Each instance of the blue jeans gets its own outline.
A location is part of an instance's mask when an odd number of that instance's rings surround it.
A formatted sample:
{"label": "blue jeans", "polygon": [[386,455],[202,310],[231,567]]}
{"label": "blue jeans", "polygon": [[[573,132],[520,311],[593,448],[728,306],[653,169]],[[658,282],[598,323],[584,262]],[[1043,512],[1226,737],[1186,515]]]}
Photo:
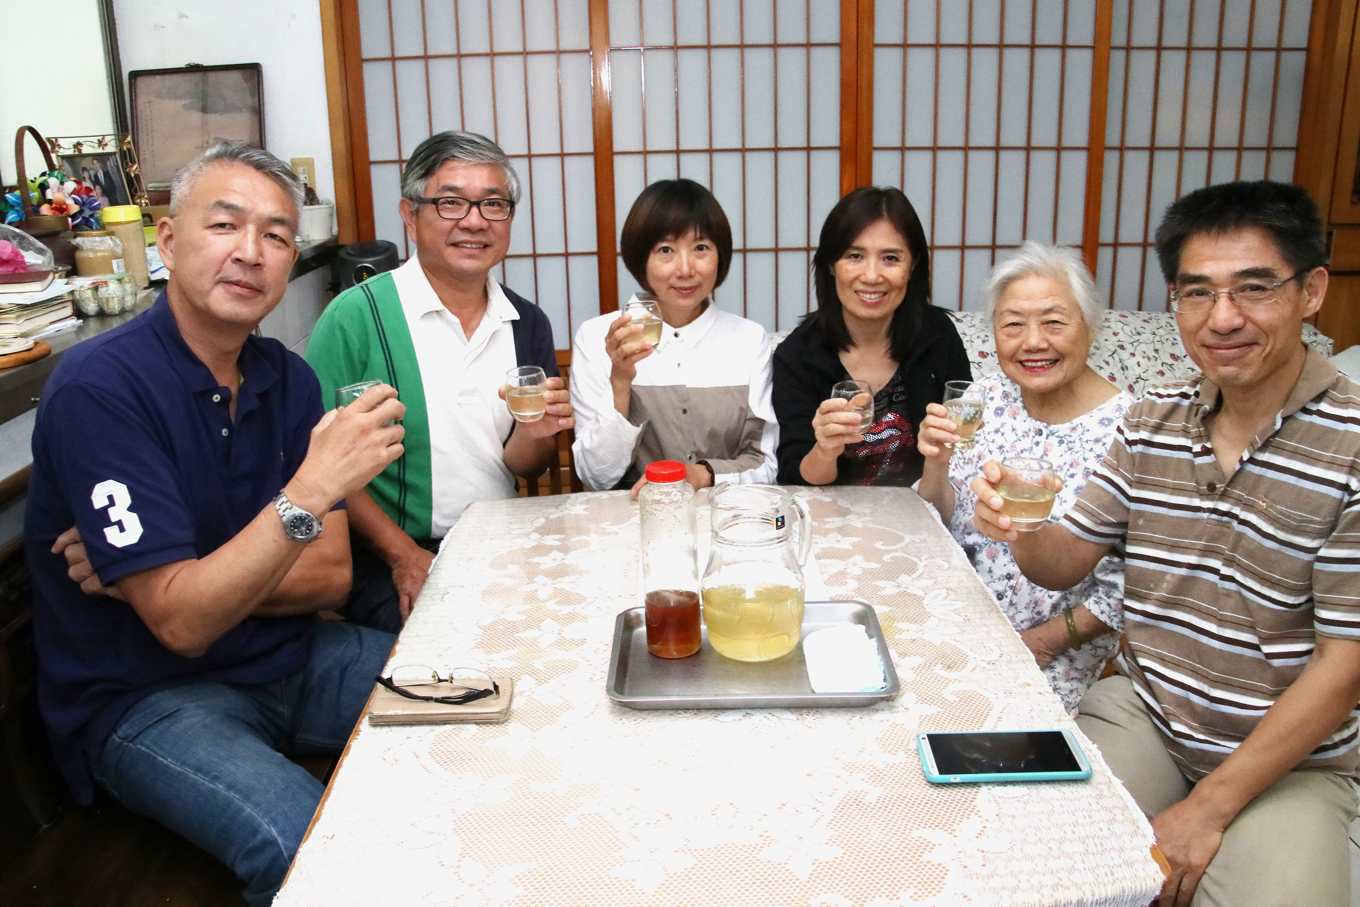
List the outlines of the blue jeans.
{"label": "blue jeans", "polygon": [[152,818],[215,856],[247,884],[243,895],[250,904],[269,904],[279,887],[320,800],[323,786],[286,756],[337,752],[344,746],[393,644],[391,635],[345,623],[319,621],[304,669],[273,684],[253,686],[205,682],[178,686],[151,694],[134,705],[116,726],[92,768],[97,782],[129,810]]}
{"label": "blue jeans", "polygon": [[[356,534],[351,534],[351,545],[353,564],[353,576],[350,596],[341,611],[348,622],[394,634],[399,633],[403,622],[400,614],[397,591],[393,582],[391,569],[383,558],[365,541]],[[417,544],[434,553],[438,553],[441,539],[417,540]]]}

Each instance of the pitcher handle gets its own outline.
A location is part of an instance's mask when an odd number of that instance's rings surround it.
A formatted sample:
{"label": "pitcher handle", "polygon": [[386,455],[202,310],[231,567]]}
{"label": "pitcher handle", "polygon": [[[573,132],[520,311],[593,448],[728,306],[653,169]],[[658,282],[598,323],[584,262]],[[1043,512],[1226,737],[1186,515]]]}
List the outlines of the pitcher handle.
{"label": "pitcher handle", "polygon": [[800,566],[804,566],[810,553],[812,521],[809,508],[806,502],[799,496],[791,495],[790,500],[799,517],[799,540],[797,548],[797,559]]}

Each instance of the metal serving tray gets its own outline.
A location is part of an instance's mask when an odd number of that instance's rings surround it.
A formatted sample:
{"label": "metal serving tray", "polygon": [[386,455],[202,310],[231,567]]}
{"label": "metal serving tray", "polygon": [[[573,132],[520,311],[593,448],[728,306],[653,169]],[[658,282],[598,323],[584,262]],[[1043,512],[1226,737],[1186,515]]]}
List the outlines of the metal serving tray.
{"label": "metal serving tray", "polygon": [[639,606],[617,615],[607,685],[610,699],[634,709],[705,709],[783,707],[860,707],[897,696],[901,687],[873,608],[859,601],[806,602],[801,637],[823,628],[848,623],[861,624],[874,644],[886,681],[885,689],[872,692],[815,693],[809,684],[802,642],[785,657],[769,662],[747,663],[726,658],[709,647],[705,626],[701,651],[686,659],[666,659],[649,655],[646,645],[645,610]]}

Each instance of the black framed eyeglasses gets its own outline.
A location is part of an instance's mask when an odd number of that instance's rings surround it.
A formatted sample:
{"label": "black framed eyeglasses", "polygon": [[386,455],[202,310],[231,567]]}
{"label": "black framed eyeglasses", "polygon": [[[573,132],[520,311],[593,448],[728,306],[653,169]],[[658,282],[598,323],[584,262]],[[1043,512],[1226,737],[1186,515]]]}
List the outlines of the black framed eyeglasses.
{"label": "black framed eyeglasses", "polygon": [[[499,694],[499,687],[488,675],[475,669],[455,668],[443,673],[424,665],[395,666],[387,676],[377,676],[376,682],[385,689],[410,700],[453,705],[467,704]],[[446,684],[454,692],[444,695],[434,691],[442,690]]]}
{"label": "black framed eyeglasses", "polygon": [[466,217],[475,206],[482,218],[488,221],[507,221],[512,215],[516,204],[508,198],[490,197],[479,200],[472,200],[457,196],[447,196],[433,197],[415,196],[412,201],[432,205],[440,218],[452,221],[459,221]]}
{"label": "black framed eyeglasses", "polygon": [[1168,295],[1175,312],[1197,315],[1210,310],[1220,295],[1226,295],[1231,302],[1241,308],[1252,309],[1269,305],[1278,300],[1280,289],[1292,281],[1309,274],[1319,266],[1303,267],[1287,277],[1275,280],[1252,279],[1244,281],[1232,287],[1217,289],[1208,286],[1198,285],[1182,288],[1173,288]]}

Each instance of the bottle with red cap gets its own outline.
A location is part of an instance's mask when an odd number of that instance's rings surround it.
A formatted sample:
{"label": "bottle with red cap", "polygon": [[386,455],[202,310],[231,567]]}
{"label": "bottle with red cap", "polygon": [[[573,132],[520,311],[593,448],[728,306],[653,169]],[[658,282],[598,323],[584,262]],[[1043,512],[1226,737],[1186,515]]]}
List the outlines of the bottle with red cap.
{"label": "bottle with red cap", "polygon": [[640,491],[641,557],[648,653],[665,658],[682,658],[695,654],[701,645],[699,582],[697,566],[694,489],[686,479],[686,465],[674,459],[650,463],[645,470],[646,483]]}

